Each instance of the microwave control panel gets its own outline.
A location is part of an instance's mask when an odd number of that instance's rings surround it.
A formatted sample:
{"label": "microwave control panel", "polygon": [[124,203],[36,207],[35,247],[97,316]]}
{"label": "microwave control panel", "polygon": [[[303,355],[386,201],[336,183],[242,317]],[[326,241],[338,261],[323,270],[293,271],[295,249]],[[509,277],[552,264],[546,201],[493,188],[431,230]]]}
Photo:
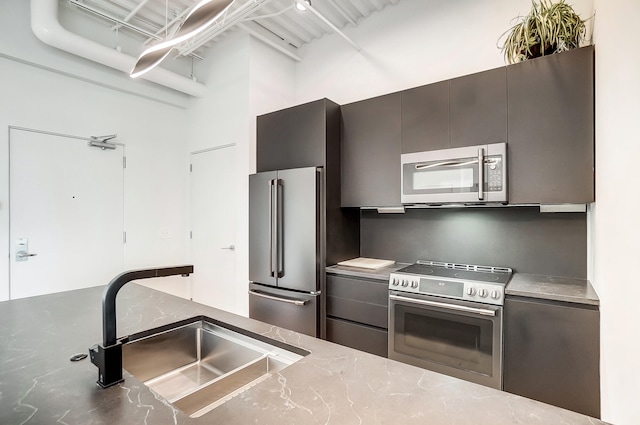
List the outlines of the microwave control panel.
{"label": "microwave control panel", "polygon": [[492,156],[488,158],[487,165],[487,190],[490,192],[498,192],[503,190],[503,177],[502,156]]}

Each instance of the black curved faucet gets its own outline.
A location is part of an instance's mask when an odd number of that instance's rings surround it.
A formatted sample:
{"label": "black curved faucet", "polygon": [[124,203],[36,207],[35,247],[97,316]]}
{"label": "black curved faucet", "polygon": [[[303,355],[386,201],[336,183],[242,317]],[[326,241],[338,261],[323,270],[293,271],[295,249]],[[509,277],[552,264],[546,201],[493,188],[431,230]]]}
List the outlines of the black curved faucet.
{"label": "black curved faucet", "polygon": [[97,366],[99,371],[98,385],[104,389],[123,381],[122,374],[122,342],[117,340],[116,331],[116,296],[119,290],[128,282],[135,280],[176,275],[188,276],[194,271],[193,265],[185,265],[160,268],[135,270],[124,272],[112,279],[105,289],[102,302],[103,322],[103,345],[96,344],[89,349],[91,362]]}

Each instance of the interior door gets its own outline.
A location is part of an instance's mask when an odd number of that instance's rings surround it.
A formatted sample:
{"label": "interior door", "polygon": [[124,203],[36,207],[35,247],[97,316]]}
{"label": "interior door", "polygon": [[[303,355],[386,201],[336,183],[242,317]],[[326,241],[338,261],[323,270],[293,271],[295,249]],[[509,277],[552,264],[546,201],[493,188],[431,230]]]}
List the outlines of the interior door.
{"label": "interior door", "polygon": [[[236,191],[233,177],[235,172],[236,154],[235,144],[223,147],[199,152],[191,154],[191,256],[196,272],[191,277],[191,297],[194,301],[232,312],[238,311],[238,289],[235,284],[236,246],[236,218],[238,209]],[[242,294],[247,293],[243,286]]]}
{"label": "interior door", "polygon": [[11,128],[9,140],[10,148],[10,298],[13,299],[107,284],[112,278],[123,271],[124,263],[123,219],[124,147],[118,144],[114,150],[89,147],[87,140],[78,137]]}

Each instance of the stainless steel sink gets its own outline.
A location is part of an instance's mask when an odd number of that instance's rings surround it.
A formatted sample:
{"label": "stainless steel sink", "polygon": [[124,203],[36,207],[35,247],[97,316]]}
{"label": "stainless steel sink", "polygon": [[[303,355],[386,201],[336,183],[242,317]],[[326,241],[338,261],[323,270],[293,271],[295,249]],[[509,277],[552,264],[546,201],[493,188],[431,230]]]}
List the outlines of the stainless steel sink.
{"label": "stainless steel sink", "polygon": [[240,330],[235,331],[206,319],[199,319],[188,323],[182,322],[174,326],[131,336],[122,347],[123,368],[140,380],[158,394],[191,417],[199,417],[236,395],[301,359],[309,352],[277,342],[269,343],[262,337]]}

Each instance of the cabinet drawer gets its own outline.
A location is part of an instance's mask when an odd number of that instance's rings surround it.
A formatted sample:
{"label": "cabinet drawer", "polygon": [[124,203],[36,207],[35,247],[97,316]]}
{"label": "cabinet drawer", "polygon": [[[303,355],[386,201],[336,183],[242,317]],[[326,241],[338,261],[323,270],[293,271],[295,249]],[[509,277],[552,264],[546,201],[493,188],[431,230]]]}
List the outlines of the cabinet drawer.
{"label": "cabinet drawer", "polygon": [[352,348],[380,356],[387,357],[388,332],[384,330],[332,318],[327,318],[327,340]]}
{"label": "cabinet drawer", "polygon": [[328,275],[327,280],[327,315],[387,329],[388,317],[388,283],[384,281],[350,278]]}

